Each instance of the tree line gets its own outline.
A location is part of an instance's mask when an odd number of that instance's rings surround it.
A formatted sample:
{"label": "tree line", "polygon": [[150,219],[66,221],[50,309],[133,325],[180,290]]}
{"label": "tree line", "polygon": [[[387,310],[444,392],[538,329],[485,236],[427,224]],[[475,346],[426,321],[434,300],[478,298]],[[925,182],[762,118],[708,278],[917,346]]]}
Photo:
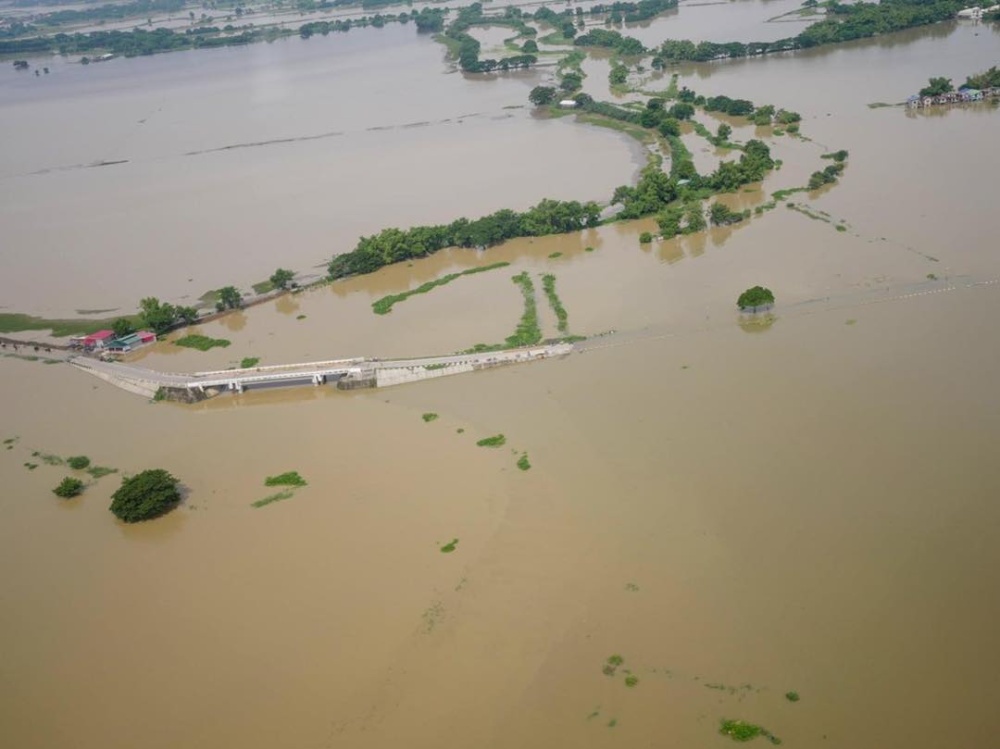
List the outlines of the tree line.
{"label": "tree line", "polygon": [[653,67],[662,68],[665,64],[687,61],[703,62],[720,59],[739,58],[845,42],[939,22],[952,18],[967,4],[967,0],[883,0],[879,3],[861,2],[846,4],[832,0],[826,3],[828,17],[810,25],[797,35],[770,42],[734,42],[720,43],[703,41],[698,43],[688,40],[667,40],[661,44],[652,62]]}

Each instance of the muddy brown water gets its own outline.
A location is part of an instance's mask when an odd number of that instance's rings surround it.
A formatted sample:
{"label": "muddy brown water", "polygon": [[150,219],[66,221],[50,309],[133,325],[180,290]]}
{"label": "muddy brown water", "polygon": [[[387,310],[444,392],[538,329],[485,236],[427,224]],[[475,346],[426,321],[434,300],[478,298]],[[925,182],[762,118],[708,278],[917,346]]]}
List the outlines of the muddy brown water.
{"label": "muddy brown water", "polygon": [[[990,746],[1000,652],[994,639],[997,506],[1000,354],[992,342],[1000,301],[1000,269],[988,223],[996,109],[969,106],[922,118],[865,104],[898,99],[932,73],[958,77],[983,68],[991,49],[983,27],[959,27],[837,53],[762,61],[761,67],[692,68],[689,85],[707,93],[739,94],[799,109],[808,140],[772,139],[784,167],[760,187],[723,198],[732,208],[756,207],[775,189],[803,184],[826,148],[852,152],[841,185],[791,199],[825,221],[782,207],[744,225],[639,247],[651,219],[562,237],[514,241],[484,253],[453,251],[250,309],[202,331],[233,343],[204,354],[161,343],[138,361],[178,372],[229,366],[250,355],[269,363],[344,355],[420,355],[498,340],[512,331],[522,308],[512,274],[553,272],[574,333],[618,330],[565,359],[365,393],[303,388],[251,392],[190,407],[148,403],[62,366],[0,358],[4,439],[18,438],[0,453],[5,521],[0,526],[0,631],[10,646],[0,678],[0,739],[22,747],[392,747],[507,747],[644,745],[728,746],[716,730],[721,717],[751,720],[798,747]],[[127,528],[105,509],[118,479],[107,476],[67,503],[49,494],[66,471],[31,457],[36,452],[83,455],[125,471],[164,466],[184,481],[183,506],[156,522]],[[448,272],[501,260],[512,266],[461,279],[376,317],[369,303]],[[732,306],[736,293],[759,282],[778,295],[773,324],[750,333]],[[290,499],[255,510],[266,475],[297,469],[310,482]],[[501,432],[508,438],[502,449],[477,448],[474,441]],[[600,672],[612,653],[625,658],[614,678]],[[550,332],[556,321],[539,292],[541,324]],[[514,462],[524,451],[534,467],[521,473]],[[640,679],[629,689],[623,668]],[[759,134],[745,125],[733,137]]]}

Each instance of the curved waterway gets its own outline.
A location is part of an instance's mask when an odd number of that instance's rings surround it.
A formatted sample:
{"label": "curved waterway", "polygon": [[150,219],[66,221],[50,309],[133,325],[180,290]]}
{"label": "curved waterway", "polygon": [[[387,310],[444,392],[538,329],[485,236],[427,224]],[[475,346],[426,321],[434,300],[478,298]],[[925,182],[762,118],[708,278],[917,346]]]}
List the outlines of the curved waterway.
{"label": "curved waterway", "polygon": [[[762,60],[681,68],[680,84],[800,110],[804,140],[737,123],[733,138],[767,137],[782,165],[766,182],[719,199],[737,211],[766,205],[770,191],[803,184],[827,150],[847,148],[851,157],[838,185],[802,194],[741,225],[640,245],[652,218],[556,237],[517,240],[484,252],[452,250],[251,308],[200,329],[232,345],[202,353],[162,342],[136,359],[142,367],[187,371],[336,357],[429,355],[501,340],[513,331],[524,307],[511,275],[527,271],[535,281],[540,326],[554,336],[557,320],[541,290],[541,275],[552,273],[573,333],[598,335],[564,359],[368,392],[309,387],[251,392],[188,406],[147,402],[63,366],[0,356],[3,413],[0,632],[11,645],[0,680],[0,737],[5,745],[34,748],[201,747],[514,747],[727,746],[718,721],[737,718],[763,726],[790,747],[860,749],[992,746],[1000,651],[996,641],[1000,470],[994,455],[1000,436],[1000,350],[993,344],[1000,307],[1000,262],[990,221],[998,108],[975,104],[912,117],[899,107],[870,109],[868,103],[900,101],[931,74],[961,79],[996,62],[992,27],[946,25],[899,37]],[[183,480],[185,499],[171,515],[134,527],[116,523],[107,508],[119,477],[90,478],[81,498],[61,502],[50,491],[70,470],[44,457],[80,455],[127,473],[162,466]],[[142,142],[148,153],[190,140],[194,150],[321,130],[302,102],[299,118],[204,137],[163,129],[164,142]],[[501,261],[510,266],[460,278],[375,316],[370,302],[449,273]],[[496,92],[532,81],[488,82],[440,76],[485,103],[474,110],[441,94],[436,113],[483,111]],[[748,321],[733,305],[739,292],[760,283],[778,297],[771,317]],[[591,157],[575,154],[517,161],[526,186]],[[266,476],[297,470],[309,484],[262,508]],[[503,148],[489,127],[465,130],[469,158]],[[185,157],[188,161],[257,159],[282,144]],[[450,215],[466,185],[422,202]],[[104,204],[95,222],[127,220],[123,207]],[[243,256],[219,241],[215,252],[235,270]],[[60,305],[56,284],[36,292],[41,304]],[[261,184],[260,206],[285,206]],[[477,447],[476,441],[502,433],[501,448]],[[610,676],[602,670],[613,654],[624,661]]]}

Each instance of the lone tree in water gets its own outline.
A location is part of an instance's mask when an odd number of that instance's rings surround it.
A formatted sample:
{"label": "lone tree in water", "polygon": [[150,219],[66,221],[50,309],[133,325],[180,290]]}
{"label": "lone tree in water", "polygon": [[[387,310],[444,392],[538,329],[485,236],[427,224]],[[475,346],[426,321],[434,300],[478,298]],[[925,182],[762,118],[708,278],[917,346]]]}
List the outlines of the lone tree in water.
{"label": "lone tree in water", "polygon": [[219,311],[223,311],[229,309],[237,309],[242,307],[242,294],[233,286],[226,286],[219,290],[219,300],[216,306]]}
{"label": "lone tree in water", "polygon": [[743,311],[750,311],[755,312],[757,308],[768,307],[774,304],[775,299],[773,293],[769,289],[759,286],[755,286],[743,292],[739,297],[737,303],[738,307]]}
{"label": "lone tree in water", "polygon": [[557,93],[556,89],[552,87],[542,86],[537,86],[529,92],[529,100],[537,106],[548,105],[555,101]]}
{"label": "lone tree in water", "polygon": [[269,280],[274,287],[278,289],[286,289],[289,284],[294,278],[294,272],[286,269],[278,268],[272,275]]}
{"label": "lone tree in water", "polygon": [[113,500],[110,509],[118,518],[127,523],[133,523],[157,517],[173,509],[181,499],[177,479],[163,469],[150,469],[124,479],[121,486],[112,496]]}

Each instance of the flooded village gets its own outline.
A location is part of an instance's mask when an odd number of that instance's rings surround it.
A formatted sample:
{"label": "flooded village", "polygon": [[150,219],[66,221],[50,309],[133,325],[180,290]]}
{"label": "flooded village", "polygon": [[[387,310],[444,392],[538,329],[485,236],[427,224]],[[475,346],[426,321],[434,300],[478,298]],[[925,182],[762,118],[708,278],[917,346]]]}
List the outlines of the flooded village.
{"label": "flooded village", "polygon": [[[738,738],[793,747],[991,746],[1000,648],[995,644],[997,544],[1000,349],[991,344],[1000,307],[1000,268],[994,227],[996,90],[959,84],[1000,64],[1000,28],[989,13],[785,52],[653,66],[652,56],[574,44],[570,35],[614,30],[653,51],[668,40],[750,44],[785,39],[838,14],[790,0],[683,3],[636,22],[582,1],[532,17],[467,28],[483,60],[535,54],[528,70],[462,72],[458,51],[416,28],[421,6],[187,6],[177,0],[134,17],[63,16],[65,34],[162,29],[270,34],[272,40],[79,62],[111,51],[19,53],[0,66],[0,219],[5,227],[0,295],[3,413],[0,631],[12,645],[0,675],[0,741],[14,747],[495,747],[670,745],[725,748]],[[402,254],[385,229],[459,231],[504,209],[523,217],[546,200],[598,206],[600,218],[571,231],[451,246],[327,282],[332,262],[368,240]],[[671,208],[613,221],[638,190],[687,160],[699,178],[728,173],[764,143],[772,164],[760,180],[689,196],[679,219]],[[124,478],[161,468],[179,480],[180,500],[160,518],[128,524],[108,510]],[[17,39],[14,23],[36,24],[45,7],[0,4],[0,40]],[[147,299],[195,311],[190,325],[147,326]],[[302,36],[301,25],[376,16],[394,21]],[[774,305],[757,315],[741,312],[736,300],[757,285],[773,292]],[[941,76],[957,88],[926,104],[908,95]],[[156,394],[163,385],[197,391],[200,382],[220,397],[171,400]],[[298,286],[274,291],[264,282],[286,268]],[[243,295],[234,309],[215,309],[228,285]],[[82,484],[72,499],[52,493],[68,477]],[[551,106],[528,100],[536,88],[553,89]],[[443,2],[449,24],[468,3]],[[713,108],[747,101],[751,116]]]}

